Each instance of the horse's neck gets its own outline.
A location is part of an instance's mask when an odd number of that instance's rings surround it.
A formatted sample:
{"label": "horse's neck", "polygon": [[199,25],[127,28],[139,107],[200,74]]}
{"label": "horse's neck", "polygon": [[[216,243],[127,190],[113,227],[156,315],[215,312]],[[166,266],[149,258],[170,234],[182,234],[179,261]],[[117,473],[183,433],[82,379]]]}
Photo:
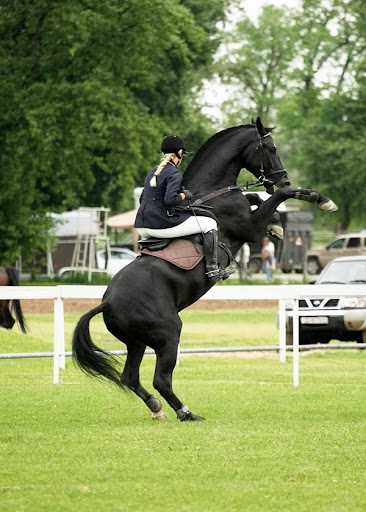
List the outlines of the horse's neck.
{"label": "horse's neck", "polygon": [[[235,184],[239,173],[242,167],[239,156],[242,152],[245,145],[244,132],[248,133],[245,127],[237,127],[223,132],[222,138],[218,133],[218,139],[214,138],[201,148],[189,165],[184,175],[184,186],[192,191],[196,193],[200,193],[221,188],[227,186]],[[250,139],[247,134],[248,144]]]}
{"label": "horse's neck", "polygon": [[209,159],[205,164],[205,173],[200,172],[195,175],[191,174],[184,178],[184,186],[195,194],[199,194],[201,195],[206,192],[220,189],[227,186],[236,184],[237,178],[241,169],[241,165],[236,160],[228,162],[225,167],[225,172],[222,172],[222,167],[213,159]]}
{"label": "horse's neck", "polygon": [[[243,157],[246,151],[257,135],[252,126],[244,125],[221,132],[208,141],[198,152],[190,164],[184,176],[184,186],[195,194],[202,196],[206,193],[217,190],[236,183],[240,170],[245,164]],[[211,204],[215,207],[214,211],[218,218],[220,227],[220,236],[226,243],[233,253],[237,252],[246,239],[254,238],[255,234],[251,219],[251,212],[249,202],[237,191],[233,193],[238,195],[223,195]]]}

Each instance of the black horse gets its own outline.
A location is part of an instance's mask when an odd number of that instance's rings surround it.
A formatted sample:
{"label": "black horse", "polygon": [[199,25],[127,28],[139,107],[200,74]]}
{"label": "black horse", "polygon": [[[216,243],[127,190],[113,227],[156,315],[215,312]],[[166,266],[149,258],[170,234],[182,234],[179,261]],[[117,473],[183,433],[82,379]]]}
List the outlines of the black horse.
{"label": "black horse", "polygon": [[[164,416],[161,403],[140,384],[139,369],[147,345],[156,352],[156,365],[153,386],[174,410],[181,421],[197,421],[203,418],[192,413],[173,392],[172,377],[175,366],[182,324],[178,312],[196,301],[207,292],[212,285],[205,276],[204,261],[188,273],[160,259],[142,255],[114,276],[104,296],[101,304],[82,316],[76,327],[73,338],[73,356],[81,369],[91,375],[108,379],[121,388],[132,390],[143,400],[155,417]],[[196,205],[210,205],[219,222],[220,238],[233,253],[237,252],[244,242],[260,240],[265,234],[267,226],[279,204],[291,197],[316,202],[326,211],[336,208],[333,202],[308,189],[293,189],[277,152],[269,129],[265,129],[258,117],[255,124],[238,126],[218,133],[206,142],[191,161],[184,176],[184,186],[194,193]],[[126,344],[128,354],[122,374],[118,368],[118,360],[95,345],[90,337],[89,322],[97,313],[103,313],[105,324],[111,333]],[[273,195],[259,206],[253,213],[248,200],[236,183],[241,168],[247,168]],[[280,187],[274,192],[274,186]],[[222,259],[227,258],[223,252]]]}
{"label": "black horse", "polygon": [[[0,300],[0,326],[11,330],[16,321],[17,321],[23,333],[26,333],[26,326],[20,302],[20,300]],[[0,286],[19,286],[19,278],[18,271],[12,267],[0,267]],[[12,312],[15,316],[16,320],[12,317]]]}

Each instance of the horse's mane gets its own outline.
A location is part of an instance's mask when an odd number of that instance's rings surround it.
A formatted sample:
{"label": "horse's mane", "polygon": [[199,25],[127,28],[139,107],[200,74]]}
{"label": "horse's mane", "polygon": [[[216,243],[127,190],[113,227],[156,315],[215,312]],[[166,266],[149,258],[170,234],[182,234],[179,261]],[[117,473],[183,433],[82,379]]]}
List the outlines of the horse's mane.
{"label": "horse's mane", "polygon": [[207,150],[209,148],[219,140],[226,138],[226,136],[239,129],[253,128],[256,125],[250,124],[240,125],[222,130],[216,133],[205,142],[199,149],[189,164],[186,170],[185,174],[190,170],[191,166],[197,162]]}

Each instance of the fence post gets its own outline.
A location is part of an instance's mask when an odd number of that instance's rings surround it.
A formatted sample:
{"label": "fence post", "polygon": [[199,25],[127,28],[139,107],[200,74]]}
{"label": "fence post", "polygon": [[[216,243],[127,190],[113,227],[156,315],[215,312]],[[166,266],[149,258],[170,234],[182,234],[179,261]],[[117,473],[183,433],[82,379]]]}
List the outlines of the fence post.
{"label": "fence post", "polygon": [[54,299],[54,346],[53,369],[53,383],[58,384],[60,380],[59,378],[60,368],[65,368],[65,351],[64,328],[64,307],[63,300],[60,296]]}
{"label": "fence post", "polygon": [[298,299],[294,299],[293,310],[293,386],[298,388],[300,381],[300,364],[299,341],[299,304]]}
{"label": "fence post", "polygon": [[286,302],[284,299],[280,299],[279,302],[279,359],[282,363],[286,362],[286,306]]}

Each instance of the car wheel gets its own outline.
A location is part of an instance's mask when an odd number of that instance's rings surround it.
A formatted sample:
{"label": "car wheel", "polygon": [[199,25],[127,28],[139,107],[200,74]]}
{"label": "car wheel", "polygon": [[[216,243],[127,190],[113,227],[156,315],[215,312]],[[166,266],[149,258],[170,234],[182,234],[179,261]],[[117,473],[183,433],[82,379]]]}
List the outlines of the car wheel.
{"label": "car wheel", "polygon": [[321,269],[318,259],[313,257],[310,257],[307,261],[307,273],[311,275],[314,275],[319,273]]}

